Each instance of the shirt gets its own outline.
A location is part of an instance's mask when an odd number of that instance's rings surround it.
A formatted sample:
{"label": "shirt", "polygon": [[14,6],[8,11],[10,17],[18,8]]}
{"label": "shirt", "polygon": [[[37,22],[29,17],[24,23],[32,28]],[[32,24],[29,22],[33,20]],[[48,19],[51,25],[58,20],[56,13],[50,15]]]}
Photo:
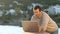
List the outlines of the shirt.
{"label": "shirt", "polygon": [[52,20],[47,13],[43,12],[41,13],[43,13],[42,18],[39,19],[37,16],[33,15],[31,19],[31,21],[37,21],[37,23],[41,25],[41,26],[38,27],[41,27],[42,26],[43,29],[45,29],[45,31],[52,32],[56,31],[58,28],[58,27],[55,21]]}

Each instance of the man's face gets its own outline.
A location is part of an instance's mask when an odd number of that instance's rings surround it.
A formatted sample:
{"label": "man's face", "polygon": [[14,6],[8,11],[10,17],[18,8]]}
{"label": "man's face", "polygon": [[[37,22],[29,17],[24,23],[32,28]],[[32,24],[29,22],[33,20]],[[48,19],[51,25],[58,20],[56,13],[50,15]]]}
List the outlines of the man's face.
{"label": "man's face", "polygon": [[34,15],[39,16],[41,13],[42,12],[38,9],[37,9],[35,10],[34,11]]}

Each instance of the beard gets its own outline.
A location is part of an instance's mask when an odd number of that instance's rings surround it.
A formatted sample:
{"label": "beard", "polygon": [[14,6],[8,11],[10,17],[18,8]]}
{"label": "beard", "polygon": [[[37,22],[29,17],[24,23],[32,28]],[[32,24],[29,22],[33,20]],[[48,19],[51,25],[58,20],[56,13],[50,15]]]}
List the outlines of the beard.
{"label": "beard", "polygon": [[37,18],[41,18],[42,17],[42,13],[35,16],[39,17]]}

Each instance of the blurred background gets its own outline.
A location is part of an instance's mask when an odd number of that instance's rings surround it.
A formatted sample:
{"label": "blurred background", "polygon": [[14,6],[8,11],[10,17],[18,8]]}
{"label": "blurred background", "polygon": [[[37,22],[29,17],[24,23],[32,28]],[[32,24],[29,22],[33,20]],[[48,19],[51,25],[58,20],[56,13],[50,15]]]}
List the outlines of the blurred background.
{"label": "blurred background", "polygon": [[0,25],[11,25],[18,26],[22,27],[21,22],[23,20],[30,20],[32,15],[33,15],[33,11],[32,10],[33,6],[39,5],[42,9],[42,10],[50,15],[50,16],[58,25],[60,28],[60,0],[0,0]]}

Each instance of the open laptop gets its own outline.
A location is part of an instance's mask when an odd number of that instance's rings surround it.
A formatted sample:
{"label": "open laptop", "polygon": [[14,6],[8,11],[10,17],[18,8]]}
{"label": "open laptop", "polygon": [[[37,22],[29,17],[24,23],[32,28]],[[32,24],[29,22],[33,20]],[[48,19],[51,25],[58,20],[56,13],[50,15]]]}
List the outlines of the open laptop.
{"label": "open laptop", "polygon": [[22,21],[23,30],[27,32],[38,32],[38,23],[33,21]]}

